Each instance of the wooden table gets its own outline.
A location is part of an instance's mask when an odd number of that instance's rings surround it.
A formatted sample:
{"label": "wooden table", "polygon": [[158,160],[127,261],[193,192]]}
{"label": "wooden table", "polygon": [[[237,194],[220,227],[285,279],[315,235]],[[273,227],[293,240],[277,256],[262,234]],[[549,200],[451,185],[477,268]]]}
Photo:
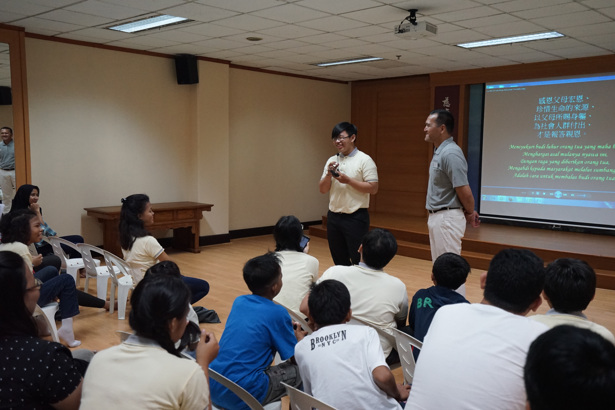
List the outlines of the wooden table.
{"label": "wooden table", "polygon": [[[200,252],[199,246],[200,228],[200,221],[203,217],[203,211],[211,211],[212,204],[192,202],[173,202],[165,203],[151,204],[154,212],[154,224],[146,228],[150,230],[165,229],[173,229],[173,247],[179,249],[185,249],[196,253]],[[105,249],[121,257],[122,255],[119,239],[119,222],[121,206],[111,206],[107,207],[84,208],[88,215],[97,218],[103,225],[103,241]]]}

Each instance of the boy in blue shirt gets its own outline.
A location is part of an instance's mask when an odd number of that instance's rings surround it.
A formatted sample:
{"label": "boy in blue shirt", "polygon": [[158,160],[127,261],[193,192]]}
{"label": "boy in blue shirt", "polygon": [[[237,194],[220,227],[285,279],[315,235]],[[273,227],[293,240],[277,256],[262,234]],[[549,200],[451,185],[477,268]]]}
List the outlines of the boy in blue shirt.
{"label": "boy in blue shirt", "polygon": [[[433,264],[432,273],[432,280],[435,285],[425,289],[421,289],[414,294],[410,307],[409,322],[410,334],[420,341],[424,338],[435,314],[438,309],[445,305],[459,303],[469,303],[464,296],[454,291],[466,282],[470,269],[468,262],[462,257],[454,253],[447,252],[439,256]],[[413,352],[415,359],[418,359],[419,352],[415,349]]]}
{"label": "boy in blue shirt", "polygon": [[[248,260],[243,269],[243,277],[252,294],[237,297],[234,302],[221,339],[218,357],[210,364],[210,368],[230,379],[246,390],[264,405],[280,399],[285,393],[285,388],[279,383],[283,382],[296,387],[301,386],[301,379],[294,358],[294,348],[298,340],[302,339],[305,334],[299,326],[294,331],[292,321],[286,309],[272,301],[282,288],[282,275],[278,257],[273,252]],[[210,387],[212,402],[218,407],[230,409],[250,409],[247,405],[233,393],[210,378]],[[271,366],[276,351],[286,361],[276,366]]]}

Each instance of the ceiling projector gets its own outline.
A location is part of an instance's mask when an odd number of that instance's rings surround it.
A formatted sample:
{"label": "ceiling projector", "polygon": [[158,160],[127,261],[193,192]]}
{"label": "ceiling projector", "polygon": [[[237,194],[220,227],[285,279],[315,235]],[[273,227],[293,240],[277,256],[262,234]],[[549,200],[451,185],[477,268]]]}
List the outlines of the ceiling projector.
{"label": "ceiling projector", "polygon": [[417,9],[409,9],[410,15],[394,28],[394,34],[400,38],[409,39],[418,39],[433,36],[437,34],[437,26],[431,23],[422,21],[423,22],[416,22],[416,15]]}
{"label": "ceiling projector", "polygon": [[431,23],[425,22],[424,21],[413,24],[414,23],[406,23],[395,26],[394,33],[397,36],[401,38],[412,39],[417,39],[437,35],[437,26]]}

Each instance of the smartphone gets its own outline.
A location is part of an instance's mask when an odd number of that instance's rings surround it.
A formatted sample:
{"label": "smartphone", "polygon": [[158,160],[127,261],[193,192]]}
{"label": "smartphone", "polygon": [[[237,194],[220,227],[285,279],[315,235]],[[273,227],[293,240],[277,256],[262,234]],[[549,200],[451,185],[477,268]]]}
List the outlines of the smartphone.
{"label": "smartphone", "polygon": [[301,250],[305,249],[310,239],[308,236],[304,235],[303,235],[302,239],[301,237],[300,246]]}

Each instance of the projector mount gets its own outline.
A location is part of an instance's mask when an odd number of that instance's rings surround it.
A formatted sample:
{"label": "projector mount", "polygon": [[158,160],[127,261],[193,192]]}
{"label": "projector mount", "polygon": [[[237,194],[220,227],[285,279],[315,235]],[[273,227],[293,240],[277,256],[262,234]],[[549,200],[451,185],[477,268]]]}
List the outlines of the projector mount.
{"label": "projector mount", "polygon": [[409,21],[412,25],[416,26],[417,25],[416,18],[416,14],[418,10],[419,9],[410,9],[407,11],[411,14],[405,18],[405,19],[401,21],[400,25],[401,25],[405,22],[403,21]]}

